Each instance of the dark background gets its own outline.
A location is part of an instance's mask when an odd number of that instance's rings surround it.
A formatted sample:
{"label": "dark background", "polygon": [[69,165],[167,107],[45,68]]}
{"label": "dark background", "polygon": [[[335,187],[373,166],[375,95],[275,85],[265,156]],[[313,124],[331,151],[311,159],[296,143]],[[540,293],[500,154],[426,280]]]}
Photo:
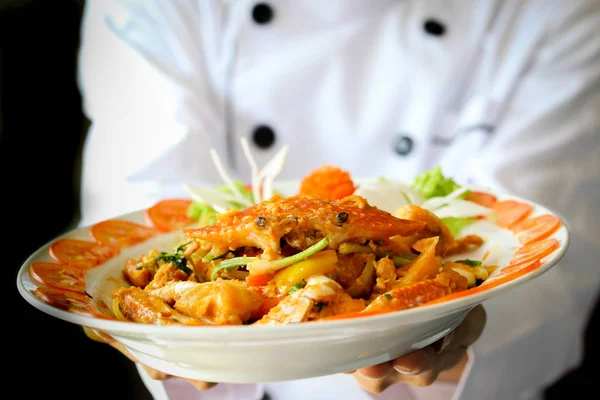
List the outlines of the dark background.
{"label": "dark background", "polygon": [[[107,345],[94,342],[87,338],[80,327],[48,316],[25,302],[16,290],[16,273],[29,255],[56,236],[74,227],[79,221],[79,182],[80,153],[89,122],[82,113],[80,96],[76,83],[77,56],[83,0],[0,0],[0,146],[1,202],[4,213],[3,227],[10,231],[2,236],[9,246],[3,248],[2,268],[5,272],[4,283],[10,296],[4,303],[3,336],[9,335],[9,340],[4,342],[4,354],[11,353],[11,362],[2,361],[4,369],[10,371],[7,389],[20,391],[14,398],[109,399],[151,399],[142,383],[132,362]],[[20,382],[17,387],[12,380]]]}
{"label": "dark background", "polygon": [[[14,353],[12,361],[3,365],[11,371],[8,376],[20,383],[21,396],[30,397],[56,395],[64,399],[98,398],[133,399],[150,399],[131,362],[109,346],[91,341],[83,333],[80,327],[48,316],[25,302],[16,290],[16,275],[19,268],[30,254],[56,236],[74,227],[79,219],[80,153],[89,122],[83,114],[81,100],[76,81],[80,26],[84,0],[0,0],[0,145],[1,203],[5,214],[2,226],[9,229],[2,242],[10,244],[3,249],[4,284],[8,286],[9,299],[4,301],[4,334],[9,333],[9,340],[5,342],[5,353]],[[598,322],[593,322],[588,330],[587,356],[582,368],[574,371],[547,391],[547,400],[562,399],[575,389],[594,389],[595,368],[590,364],[599,352],[593,339],[599,337]]]}

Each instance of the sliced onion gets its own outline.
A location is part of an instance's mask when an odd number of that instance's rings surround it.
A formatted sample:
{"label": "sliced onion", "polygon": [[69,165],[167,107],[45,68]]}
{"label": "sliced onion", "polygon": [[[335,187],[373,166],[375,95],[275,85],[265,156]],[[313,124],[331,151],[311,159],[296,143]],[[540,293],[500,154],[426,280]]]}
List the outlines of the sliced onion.
{"label": "sliced onion", "polygon": [[244,137],[240,139],[242,147],[243,152],[251,168],[251,183],[254,203],[256,204],[261,201],[261,196],[259,174],[257,164],[253,156],[248,143],[247,139]]}
{"label": "sliced onion", "polygon": [[452,217],[457,218],[471,218],[486,215],[492,211],[491,209],[480,205],[470,201],[458,199],[453,199],[455,200],[448,201],[446,205],[435,210],[431,210],[437,217],[442,218]]}
{"label": "sliced onion", "polygon": [[270,198],[273,194],[273,184],[275,179],[279,174],[282,170],[285,164],[285,160],[289,149],[289,145],[284,145],[281,149],[265,166],[259,173],[259,186],[264,180],[264,184],[262,191],[261,201]]}
{"label": "sliced onion", "polygon": [[408,204],[422,204],[425,199],[421,194],[409,186],[399,182],[389,181],[382,181],[363,184],[360,185],[355,194],[365,198],[369,204],[385,211],[392,212]]}
{"label": "sliced onion", "polygon": [[252,203],[246,198],[242,196],[237,196],[222,192],[218,190],[205,188],[184,184],[183,186],[192,199],[200,203],[211,205],[218,213],[223,213],[232,208],[232,203],[239,203],[249,207]]}

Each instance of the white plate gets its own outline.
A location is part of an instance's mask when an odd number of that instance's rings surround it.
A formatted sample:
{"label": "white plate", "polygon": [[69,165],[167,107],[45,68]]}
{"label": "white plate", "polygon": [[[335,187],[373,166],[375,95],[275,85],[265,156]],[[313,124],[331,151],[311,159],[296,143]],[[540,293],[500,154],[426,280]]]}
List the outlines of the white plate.
{"label": "white plate", "polygon": [[[157,326],[118,321],[64,310],[45,303],[31,293],[39,286],[28,274],[28,266],[36,261],[54,261],[49,255],[49,247],[57,238],[41,248],[29,257],[18,272],[17,282],[19,292],[28,303],[45,313],[71,323],[87,326],[106,332],[122,343],[143,363],[173,375],[214,382],[253,383],[300,379],[343,372],[387,361],[434,342],[459,324],[470,309],[491,297],[503,293],[540,275],[556,264],[566,252],[569,242],[569,233],[564,223],[549,237],[558,241],[559,246],[539,263],[531,265],[522,270],[506,268],[520,244],[511,231],[499,228],[486,221],[479,221],[467,227],[461,234],[476,233],[484,238],[485,245],[473,252],[456,255],[454,259],[465,258],[480,259],[489,251],[486,263],[500,266],[485,283],[447,301],[392,313],[359,318],[313,322],[279,326],[227,326],[209,327]],[[95,301],[102,300],[109,305],[112,301],[110,295],[112,289],[126,284],[120,274],[126,259],[145,254],[152,248],[170,252],[185,239],[180,231],[159,236],[121,251],[119,255],[88,271],[86,278],[86,291]],[[532,216],[554,213],[542,206],[514,196],[498,195],[499,200],[512,199],[534,205]],[[82,227],[60,236],[90,240],[88,227]],[[115,218],[145,223],[143,210]],[[84,359],[84,354],[70,356]]]}

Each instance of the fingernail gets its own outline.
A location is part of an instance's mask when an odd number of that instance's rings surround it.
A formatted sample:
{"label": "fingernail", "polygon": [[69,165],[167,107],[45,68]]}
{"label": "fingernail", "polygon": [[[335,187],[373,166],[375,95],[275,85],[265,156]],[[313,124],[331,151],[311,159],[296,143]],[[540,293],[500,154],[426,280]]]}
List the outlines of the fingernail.
{"label": "fingernail", "polygon": [[411,368],[408,368],[404,366],[400,365],[394,365],[394,369],[398,372],[405,375],[415,375],[419,373],[415,370]]}
{"label": "fingernail", "polygon": [[393,366],[395,370],[402,374],[409,375],[416,375],[421,373],[431,365],[430,355],[425,348],[405,355],[393,361]]}
{"label": "fingernail", "polygon": [[359,371],[357,373],[361,375],[364,379],[372,380],[373,381],[377,381],[383,379],[379,377],[375,377],[369,376],[364,374]]}
{"label": "fingernail", "polygon": [[368,367],[362,368],[357,371],[360,375],[366,378],[374,380],[380,380],[384,378],[390,374],[392,370],[392,365],[389,363],[383,363],[385,364],[380,364]]}

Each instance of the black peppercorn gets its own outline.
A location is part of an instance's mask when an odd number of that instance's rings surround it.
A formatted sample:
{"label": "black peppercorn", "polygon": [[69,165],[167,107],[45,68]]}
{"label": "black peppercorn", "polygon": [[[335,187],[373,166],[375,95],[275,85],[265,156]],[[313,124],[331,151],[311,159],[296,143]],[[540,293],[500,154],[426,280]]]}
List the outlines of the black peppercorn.
{"label": "black peppercorn", "polygon": [[348,214],[345,212],[341,212],[337,214],[336,219],[336,220],[338,224],[342,224],[346,222],[348,218]]}
{"label": "black peppercorn", "polygon": [[255,219],[255,223],[260,227],[265,227],[266,225],[266,218],[260,216]]}

